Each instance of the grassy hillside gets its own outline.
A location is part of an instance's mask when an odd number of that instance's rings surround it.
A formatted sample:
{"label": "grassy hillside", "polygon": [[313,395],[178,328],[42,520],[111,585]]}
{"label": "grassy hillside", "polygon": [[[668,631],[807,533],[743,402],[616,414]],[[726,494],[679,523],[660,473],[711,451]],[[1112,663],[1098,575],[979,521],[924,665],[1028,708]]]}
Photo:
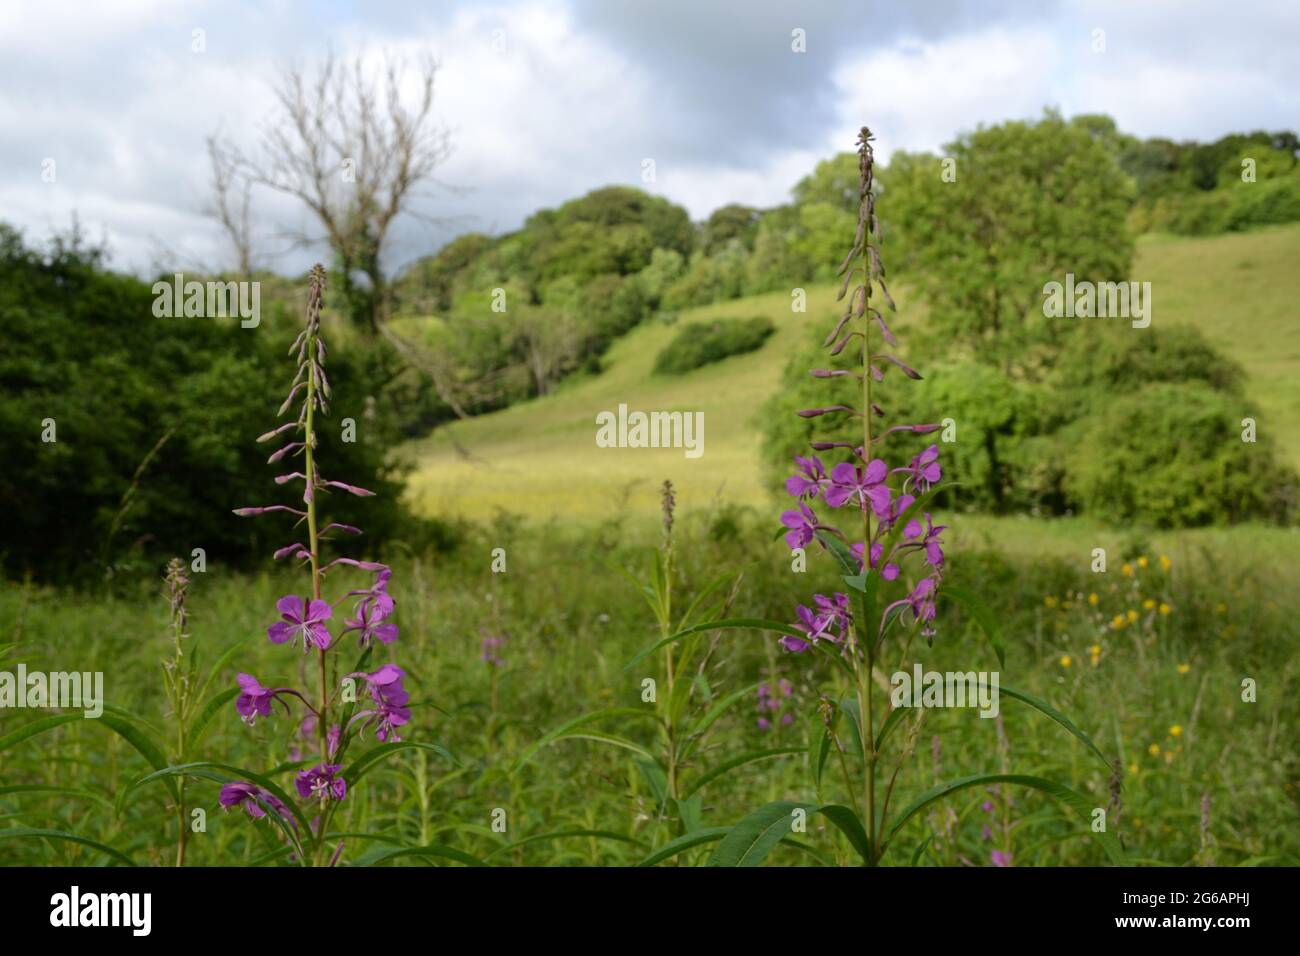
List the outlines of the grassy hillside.
{"label": "grassy hillside", "polygon": [[[792,314],[786,292],[739,300],[682,313],[679,323],[730,316],[767,315],[778,327],[763,349],[681,376],[655,376],[651,370],[656,356],[676,329],[655,321],[633,331],[611,348],[603,375],[568,382],[554,395],[446,428],[406,449],[418,464],[408,492],[417,508],[432,513],[481,517],[502,509],[536,518],[607,516],[613,507],[647,514],[658,507],[657,486],[666,477],[675,481],[682,505],[698,507],[716,499],[769,508],[760,480],[757,411],[778,383],[780,371],[810,325],[825,326],[834,309],[832,287],[810,288],[807,313]],[[1293,427],[1300,414],[1300,323],[1295,312],[1300,298],[1300,224],[1248,233],[1205,238],[1144,237],[1139,244],[1133,279],[1152,282],[1155,325],[1185,322],[1199,326],[1220,349],[1244,365],[1250,377],[1249,394],[1262,410],[1260,429],[1274,434],[1288,460],[1300,468],[1300,439]],[[620,402],[635,410],[701,409],[705,420],[704,456],[688,461],[681,450],[599,448],[595,441],[597,412],[616,410]],[[905,287],[897,297],[902,308],[901,331],[921,313]]]}

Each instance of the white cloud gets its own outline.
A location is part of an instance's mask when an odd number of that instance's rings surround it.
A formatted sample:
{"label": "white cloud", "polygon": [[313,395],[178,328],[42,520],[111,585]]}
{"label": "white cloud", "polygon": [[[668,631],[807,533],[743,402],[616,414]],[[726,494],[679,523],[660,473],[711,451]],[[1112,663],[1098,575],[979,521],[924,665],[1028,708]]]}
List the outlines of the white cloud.
{"label": "white cloud", "polygon": [[[453,133],[455,150],[440,177],[466,194],[434,193],[424,212],[451,220],[441,230],[407,219],[394,234],[393,262],[409,260],[468,228],[504,232],[535,211],[609,183],[640,184],[641,160],[654,159],[658,180],[647,188],[681,203],[697,218],[730,201],[765,206],[786,200],[790,187],[820,159],[851,148],[861,123],[873,126],[884,158],[895,149],[935,149],[976,124],[1037,115],[1050,104],[1067,113],[1108,112],[1130,133],[1208,139],[1242,129],[1292,127],[1300,110],[1300,4],[1238,2],[1229,10],[1207,0],[1180,3],[1076,2],[1048,7],[1012,2],[978,18],[960,14],[958,4],[908,16],[880,10],[860,24],[829,2],[808,7],[809,53],[789,53],[787,13],[754,0],[739,5],[753,14],[738,21],[725,9],[693,3],[630,6],[617,16],[608,5],[577,0],[507,0],[428,7],[376,5],[358,13],[285,1],[245,6],[218,0],[128,0],[70,5],[48,0],[0,2],[0,62],[5,62],[6,94],[0,101],[0,216],[39,237],[67,225],[74,209],[92,235],[108,233],[118,268],[147,269],[160,250],[187,263],[223,261],[221,233],[200,212],[209,195],[204,137],[220,127],[248,147],[272,105],[269,83],[279,62],[307,62],[325,52],[433,52],[441,61],[436,112]],[[257,212],[266,226],[265,249],[283,251],[274,228],[307,224],[292,200],[262,194]],[[281,268],[303,268],[320,251],[300,251],[279,259]],[[58,182],[41,183],[41,160],[58,160]],[[190,52],[191,30],[206,29],[207,52]],[[1106,29],[1106,53],[1091,52],[1091,30]],[[493,49],[494,30],[504,30],[505,51]]]}

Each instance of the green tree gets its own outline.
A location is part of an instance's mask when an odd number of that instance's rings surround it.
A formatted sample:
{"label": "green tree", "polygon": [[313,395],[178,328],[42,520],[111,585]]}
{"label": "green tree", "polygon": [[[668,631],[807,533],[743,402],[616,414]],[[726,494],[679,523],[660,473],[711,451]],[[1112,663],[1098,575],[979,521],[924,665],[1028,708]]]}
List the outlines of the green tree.
{"label": "green tree", "polygon": [[917,269],[915,281],[930,305],[932,327],[942,339],[1008,371],[1024,371],[1035,364],[1035,347],[1059,345],[1059,333],[1042,314],[1043,286],[1072,272],[1077,281],[1119,281],[1127,278],[1134,246],[1125,222],[1132,200],[1132,180],[1121,171],[1114,151],[1087,126],[1070,124],[1050,111],[1038,122],[1009,122],[967,134],[946,147],[944,159],[955,160],[954,166],[931,154],[897,153],[882,181],[889,198],[891,235],[902,243],[905,263]]}

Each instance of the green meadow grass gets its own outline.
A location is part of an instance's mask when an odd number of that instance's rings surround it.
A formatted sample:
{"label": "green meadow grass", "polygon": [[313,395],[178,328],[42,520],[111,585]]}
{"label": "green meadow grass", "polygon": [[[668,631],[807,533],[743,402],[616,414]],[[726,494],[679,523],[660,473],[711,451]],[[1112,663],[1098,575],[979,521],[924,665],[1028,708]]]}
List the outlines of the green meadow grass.
{"label": "green meadow grass", "polygon": [[[1040,696],[1072,718],[1122,769],[1122,804],[1110,805],[1110,771],[1057,725],[1003,695],[1000,720],[980,719],[973,710],[926,711],[897,783],[896,809],[938,782],[1005,768],[1066,783],[1107,812],[1132,862],[1152,865],[1300,863],[1296,781],[1300,680],[1294,568],[1242,553],[1174,554],[1167,573],[1155,548],[1126,575],[1116,561],[1104,576],[1054,556],[1010,557],[970,542],[949,554],[952,582],[979,589],[1000,620],[1008,658],[1001,669],[975,625],[942,603],[937,639],[919,654],[927,670],[1000,670],[1002,684]],[[620,569],[644,579],[659,530],[655,521],[614,515],[581,527],[501,521],[470,528],[454,553],[396,560],[392,587],[402,634],[386,655],[408,670],[415,715],[403,738],[443,744],[457,762],[411,753],[395,756],[350,793],[335,823],[346,844],[344,862],[354,864],[395,845],[447,845],[494,864],[633,864],[674,835],[657,817],[652,791],[629,753],[588,739],[557,742],[514,766],[541,735],[584,712],[607,707],[642,708],[642,680],[663,677],[658,659],[625,665],[657,636],[647,608]],[[133,786],[150,768],[118,735],[94,721],[75,722],[7,748],[3,739],[43,714],[0,711],[0,849],[7,863],[103,864],[102,853],[73,843],[33,838],[5,839],[5,828],[61,829],[111,845],[139,863],[170,864],[176,823],[159,785]],[[19,645],[0,658],[0,669],[103,669],[109,702],[162,729],[168,725],[159,662],[170,653],[166,606],[153,581],[120,593],[70,594],[12,583],[0,591],[0,628]],[[885,862],[903,865],[929,837],[922,864],[988,865],[991,849],[1010,850],[1017,865],[1100,864],[1103,855],[1081,825],[1040,793],[995,787],[971,790],[910,822]],[[696,685],[697,707],[760,681],[790,680],[792,724],[759,731],[754,699],[744,700],[722,719],[686,772],[694,776],[740,754],[763,748],[804,748],[821,733],[817,699],[849,692],[823,659],[779,654],[770,634],[719,631],[712,659]],[[686,600],[722,567],[740,575],[734,612],[787,620],[794,603],[837,584],[821,560],[797,575],[763,519],[699,510],[678,520],[679,599]],[[310,683],[302,654],[265,640],[277,596],[302,588],[300,574],[241,575],[213,565],[190,586],[192,647],[207,664],[234,646],[214,685],[232,688],[237,671],[253,672],[267,687]],[[745,766],[703,788],[702,825],[725,827],[770,800],[849,802],[837,769],[816,788],[803,750]],[[228,704],[217,716],[200,756],[268,773],[291,789],[298,722],[279,713],[247,728]],[[195,780],[186,805],[207,811],[207,831],[190,839],[190,865],[250,864],[276,845],[241,813],[219,810],[216,782]],[[805,849],[778,847],[772,862],[851,861],[842,839],[811,821]],[[479,658],[484,629],[508,636],[496,674]],[[604,728],[654,747],[649,723],[621,717]],[[507,548],[507,572],[491,572],[491,549]],[[1241,701],[1243,677],[1258,681],[1257,703]],[[881,668],[891,672],[900,649],[891,642]],[[497,809],[506,811],[506,833],[490,828]],[[1116,630],[1111,621],[1130,610],[1137,620]],[[1202,838],[1201,807],[1209,799],[1210,827]],[[681,862],[701,863],[708,845]]]}

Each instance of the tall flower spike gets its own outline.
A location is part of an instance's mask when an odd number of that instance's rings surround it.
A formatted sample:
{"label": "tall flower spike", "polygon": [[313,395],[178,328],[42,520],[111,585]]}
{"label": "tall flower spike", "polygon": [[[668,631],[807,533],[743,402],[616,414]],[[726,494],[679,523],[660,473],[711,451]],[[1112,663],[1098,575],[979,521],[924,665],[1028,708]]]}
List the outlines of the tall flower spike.
{"label": "tall flower spike", "polygon": [[[883,380],[886,368],[892,366],[908,379],[921,379],[919,373],[895,354],[872,351],[874,329],[891,347],[897,342],[872,298],[877,291],[889,312],[897,309],[885,281],[886,270],[879,248],[879,226],[875,211],[873,134],[864,126],[858,134],[859,206],[854,238],[836,273],[842,277],[837,300],[847,304],[823,343],[833,357],[853,345],[859,371],[813,369],[813,378],[830,379],[853,376],[862,384],[860,407],[840,403],[798,411],[804,419],[846,412],[845,422],[861,422],[861,445],[856,441],[813,441],[814,451],[847,450],[849,461],[824,465],[818,457],[795,456],[796,474],[785,482],[787,491],[798,500],[797,508],[781,513],[789,547],[803,547],[826,535],[840,538],[860,564],[864,574],[877,574],[885,582],[900,578],[905,557],[920,555],[919,570],[924,575],[905,597],[889,606],[880,622],[851,621],[849,601],[832,604],[821,598],[817,611],[801,606],[796,609],[797,627],[806,638],[788,637],[782,641],[788,651],[803,652],[815,643],[853,630],[856,642],[841,642],[871,660],[889,612],[901,607],[928,638],[932,633],[934,598],[943,572],[942,525],[935,526],[929,514],[909,516],[902,536],[888,534],[913,502],[941,479],[938,447],[933,445],[901,467],[890,468],[882,458],[874,457],[876,446],[895,433],[922,434],[939,428],[931,424],[893,424],[874,431],[874,419],[886,415],[873,394],[873,383]],[[812,506],[849,509],[860,512],[862,539],[851,541],[822,521]],[[830,628],[832,609],[839,628]]]}
{"label": "tall flower spike", "polygon": [[[235,509],[238,515],[251,517],[284,511],[296,517],[295,526],[306,524],[306,538],[276,549],[273,558],[301,560],[310,570],[310,586],[305,593],[286,594],[275,605],[281,619],[267,626],[267,638],[276,646],[301,642],[304,653],[315,652],[318,665],[318,697],[314,704],[294,688],[265,688],[249,674],[240,674],[236,710],[247,723],[269,715],[276,700],[288,710],[287,696],[295,697],[308,713],[307,722],[318,736],[319,764],[300,772],[295,782],[300,798],[319,804],[310,850],[317,865],[336,862],[342,844],[329,859],[325,839],[333,804],[346,798],[347,784],[335,759],[348,744],[349,735],[372,726],[379,741],[399,741],[398,729],[409,722],[408,695],[402,685],[403,670],[388,663],[366,677],[374,703],[342,727],[333,722],[329,655],[339,646],[329,628],[336,607],[349,598],[358,597],[352,617],[345,618],[340,633],[359,632],[361,645],[390,644],[398,638],[398,627],[388,620],[396,604],[387,590],[392,571],[382,563],[337,556],[325,562],[321,547],[341,535],[361,535],[361,528],[339,522],[319,523],[319,508],[332,489],[367,498],[373,491],[322,475],[318,464],[317,415],[328,415],[332,389],[325,371],[327,349],[320,334],[325,272],[319,264],[310,271],[305,325],[287,353],[297,361],[296,373],[278,414],[293,416],[260,436],[258,442],[279,438],[284,444],[269,456],[269,465],[290,457],[302,460],[274,479],[276,486],[302,482],[301,508],[279,505]],[[279,812],[254,785],[243,782],[223,789],[222,804],[228,807],[242,803],[252,817],[264,817],[266,805]],[[325,577],[334,570],[372,574],[370,587],[347,589],[333,602],[322,595]]]}

